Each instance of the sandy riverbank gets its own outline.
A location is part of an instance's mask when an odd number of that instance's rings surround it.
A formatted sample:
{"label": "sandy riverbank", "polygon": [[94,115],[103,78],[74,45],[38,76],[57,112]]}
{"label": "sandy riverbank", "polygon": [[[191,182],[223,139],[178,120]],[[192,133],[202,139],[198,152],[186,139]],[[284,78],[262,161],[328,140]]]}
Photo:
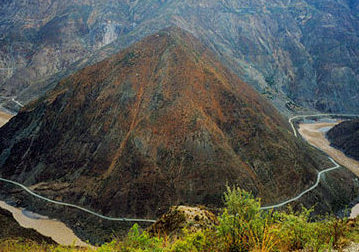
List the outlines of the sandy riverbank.
{"label": "sandy riverbank", "polygon": [[9,114],[5,113],[1,111],[0,112],[0,127],[1,127],[7,123],[13,116]]}
{"label": "sandy riverbank", "polygon": [[73,231],[67,227],[64,223],[54,220],[52,220],[44,216],[39,215],[29,212],[24,212],[23,209],[16,208],[9,205],[2,201],[0,201],[0,208],[2,208],[9,211],[13,214],[14,218],[22,227],[27,228],[31,228],[35,230],[39,233],[45,236],[50,237],[59,244],[67,246],[72,245],[86,247],[89,245],[82,241],[73,233]]}
{"label": "sandy riverbank", "polygon": [[322,128],[333,127],[340,122],[335,123],[326,123],[304,124],[299,124],[299,128],[298,130],[303,137],[312,145],[322,150],[332,157],[335,161],[351,170],[355,174],[359,177],[359,162],[351,158],[347,157],[344,153],[339,150],[335,148],[330,146],[329,140],[325,137],[325,132],[321,131]]}
{"label": "sandy riverbank", "polygon": [[[299,128],[298,130],[304,139],[312,145],[320,149],[326,153],[342,166],[344,166],[350,170],[356,175],[359,176],[359,162],[351,158],[347,157],[344,153],[339,150],[335,148],[330,146],[330,142],[325,136],[326,131],[341,122],[334,122],[332,123],[325,123],[303,124],[299,124]],[[352,208],[350,217],[353,218],[359,216],[359,204]]]}
{"label": "sandy riverbank", "polygon": [[[5,202],[0,201],[0,208],[10,211],[13,215],[15,220],[19,223],[19,225],[25,228],[31,228],[35,230],[41,234],[45,236],[50,237],[56,242],[60,244],[65,246],[70,245],[83,246],[87,247],[88,245],[77,237],[72,230],[63,223],[59,221],[49,219],[49,218],[33,213],[22,210],[24,209],[19,209],[6,204]],[[13,116],[4,112],[0,111],[0,127],[6,124]]]}

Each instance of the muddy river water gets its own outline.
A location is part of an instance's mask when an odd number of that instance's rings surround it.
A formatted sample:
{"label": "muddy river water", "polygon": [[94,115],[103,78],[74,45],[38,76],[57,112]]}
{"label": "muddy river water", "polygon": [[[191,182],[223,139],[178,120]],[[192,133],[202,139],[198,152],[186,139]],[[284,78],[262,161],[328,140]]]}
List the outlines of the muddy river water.
{"label": "muddy river water", "polygon": [[[14,218],[19,224],[21,226],[25,228],[31,228],[35,230],[39,233],[45,236],[50,237],[57,243],[65,246],[72,245],[86,247],[90,246],[79,239],[70,228],[69,228],[62,222],[55,220],[50,219],[47,217],[43,216],[18,208],[11,206],[0,200],[0,208],[4,209],[12,213]],[[12,116],[3,112],[0,112],[0,128],[10,120]]]}
{"label": "muddy river water", "polygon": [[[346,167],[359,177],[359,162],[353,159],[348,157],[341,151],[331,146],[329,140],[325,136],[326,132],[339,123],[341,122],[339,121],[335,122],[329,122],[311,123],[307,123],[299,124],[299,128],[298,130],[304,139],[312,145],[320,149],[326,153],[341,165]],[[351,211],[351,219],[359,215],[359,203]]]}
{"label": "muddy river water", "polygon": [[[74,234],[72,230],[63,223],[59,221],[50,219],[46,217],[18,208],[9,205],[4,202],[0,201],[0,207],[11,212],[16,220],[22,227],[29,228],[33,228],[43,235],[51,237],[53,240],[62,245],[89,246],[82,241]],[[330,142],[326,139],[325,134],[328,130],[340,122],[336,122],[305,123],[300,124],[298,130],[302,137],[312,145],[324,151],[336,161],[349,169],[359,177],[359,162],[346,156],[344,153],[330,146]],[[12,116],[2,112],[0,112],[0,127],[4,125]],[[351,217],[359,216],[359,204],[352,208]]]}
{"label": "muddy river water", "polygon": [[66,246],[72,245],[86,247],[89,245],[82,241],[74,234],[74,232],[63,223],[59,221],[50,219],[47,217],[43,216],[18,208],[11,206],[0,200],[0,208],[4,209],[12,213],[14,218],[19,224],[21,226],[25,228],[31,228],[35,230],[39,233],[45,236],[50,237],[59,244]]}

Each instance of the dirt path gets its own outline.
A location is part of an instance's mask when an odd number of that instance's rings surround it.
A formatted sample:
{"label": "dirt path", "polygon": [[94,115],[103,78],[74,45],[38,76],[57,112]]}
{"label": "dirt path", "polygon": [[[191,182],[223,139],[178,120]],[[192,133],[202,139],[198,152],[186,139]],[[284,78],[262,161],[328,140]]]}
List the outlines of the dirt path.
{"label": "dirt path", "polygon": [[82,241],[74,234],[72,230],[67,227],[64,223],[54,220],[49,219],[46,217],[42,216],[32,213],[28,212],[24,212],[22,209],[16,208],[6,204],[5,202],[0,201],[0,208],[10,211],[13,215],[14,219],[19,223],[19,225],[25,228],[31,228],[35,230],[39,233],[45,236],[50,237],[56,242],[64,246],[73,245],[84,247],[88,247],[88,245]]}
{"label": "dirt path", "polygon": [[[322,129],[328,129],[340,123],[339,121],[335,123],[326,123],[304,124],[299,124],[299,128],[298,130],[305,140],[309,142],[312,145],[324,151],[325,152],[341,165],[346,167],[359,177],[359,162],[351,158],[347,157],[344,153],[339,150],[335,148],[330,146],[330,142],[328,140],[325,136],[325,131]],[[354,218],[359,216],[359,204],[358,204],[352,208],[350,218]]]}

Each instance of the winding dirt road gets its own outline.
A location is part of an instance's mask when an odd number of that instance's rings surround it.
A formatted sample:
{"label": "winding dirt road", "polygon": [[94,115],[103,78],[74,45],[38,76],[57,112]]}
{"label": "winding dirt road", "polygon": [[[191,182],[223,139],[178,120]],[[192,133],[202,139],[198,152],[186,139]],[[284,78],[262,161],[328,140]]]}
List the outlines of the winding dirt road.
{"label": "winding dirt road", "polygon": [[[325,138],[324,134],[318,130],[324,127],[330,127],[336,124],[324,123],[319,125],[317,124],[301,124],[299,129],[299,133],[311,144],[316,147],[326,152],[336,160],[335,162],[332,158],[328,159],[335,165],[328,169],[318,172],[317,177],[316,183],[312,186],[304,191],[300,194],[286,201],[270,206],[265,206],[260,209],[268,209],[277,208],[283,206],[300,198],[305,194],[313,190],[317,187],[320,182],[321,175],[323,174],[340,168],[340,165],[336,161],[349,168],[352,169],[355,174],[359,175],[359,168],[354,166],[354,167],[351,166],[352,162],[347,162],[344,154],[342,155],[340,154],[341,152],[329,146],[329,142]],[[135,219],[115,218],[105,216],[84,208],[76,205],[52,200],[44,197],[35,193],[25,186],[17,182],[1,178],[0,177],[0,181],[12,184],[21,188],[33,196],[49,202],[55,204],[70,207],[76,208],[80,210],[96,216],[100,218],[110,220],[117,221],[150,222],[154,222],[154,220],[139,219]],[[289,119],[289,123],[290,123],[293,130],[293,134],[298,137],[296,129],[293,123],[293,120],[301,118],[304,119],[308,117],[315,116],[327,116],[330,114],[320,114],[316,115],[306,115],[296,116]],[[3,117],[4,123],[12,117],[7,118],[6,114]]]}
{"label": "winding dirt road", "polygon": [[56,201],[45,197],[34,192],[24,185],[15,181],[10,180],[2,178],[0,178],[0,182],[4,182],[18,187],[34,197],[53,204],[68,207],[77,209],[84,212],[109,221],[131,222],[140,222],[155,223],[156,221],[157,220],[147,219],[135,219],[131,218],[115,217],[108,217],[83,207],[77,205],[59,201]]}
{"label": "winding dirt road", "polygon": [[[295,197],[292,198],[283,202],[273,205],[261,207],[262,210],[266,210],[281,207],[287,204],[295,201],[299,199],[304,195],[315,189],[319,185],[321,177],[324,174],[340,168],[342,167],[332,158],[330,157],[327,158],[334,164],[334,166],[325,170],[321,171],[317,173],[317,179],[315,184],[309,188],[305,190]],[[342,117],[340,116],[351,117],[358,117],[359,115],[355,114],[314,114],[310,115],[300,115],[294,116],[288,119],[289,124],[290,124],[293,131],[294,136],[298,138],[297,130],[294,124],[295,120],[311,118],[312,117],[326,117],[337,116]],[[318,147],[314,145],[317,149]]]}

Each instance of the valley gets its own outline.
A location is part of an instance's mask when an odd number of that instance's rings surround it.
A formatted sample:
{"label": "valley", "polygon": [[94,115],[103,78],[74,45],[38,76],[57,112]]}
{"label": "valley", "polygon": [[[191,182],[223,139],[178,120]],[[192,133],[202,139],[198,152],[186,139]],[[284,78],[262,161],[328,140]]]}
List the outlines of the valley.
{"label": "valley", "polygon": [[[318,173],[316,182],[314,185],[300,193],[299,195],[288,200],[271,206],[264,206],[260,208],[263,210],[278,208],[282,207],[290,203],[298,200],[306,194],[317,188],[324,174],[328,173],[337,169],[341,168],[332,158],[344,166],[349,169],[358,176],[359,166],[359,162],[347,157],[340,151],[330,146],[325,134],[329,129],[341,122],[342,121],[337,120],[334,122],[305,123],[300,123],[298,131],[302,137],[312,145],[328,154],[331,158],[329,158],[335,166],[321,171]],[[10,211],[14,216],[16,220],[22,227],[29,228],[33,228],[43,235],[50,237],[59,244],[66,246],[73,244],[84,247],[89,246],[73,234],[72,230],[67,227],[61,222],[54,220],[50,220],[46,217],[22,210],[8,205],[4,202],[0,202],[0,208]],[[43,201],[47,201],[52,204],[56,204],[72,208],[76,208],[89,214],[91,214],[101,218],[113,221],[138,222],[155,222],[154,220],[132,219],[107,217],[79,206],[62,202],[52,200],[35,193],[23,185],[13,181],[0,178],[0,182],[12,184],[19,187],[24,190],[33,197],[37,197]],[[301,116],[293,117],[288,121],[292,124],[293,133],[296,133],[296,129],[292,122],[295,119],[302,117],[321,117],[324,115],[317,114],[319,115]],[[355,218],[358,214],[359,204],[352,209],[351,218]]]}
{"label": "valley", "polygon": [[[222,195],[226,185],[239,185],[262,199],[265,207],[278,207],[297,200],[296,205],[312,206],[314,201],[319,202],[316,209],[317,213],[336,212],[352,200],[359,185],[353,178],[353,174],[344,169],[336,169],[327,157],[293,134],[291,120],[287,121],[267,100],[222,64],[209,49],[189,33],[178,28],[170,28],[150,36],[105,60],[82,70],[61,81],[55,88],[39,99],[24,107],[10,122],[0,129],[0,135],[7,137],[0,139],[0,157],[3,163],[0,172],[7,195],[2,197],[39,214],[60,220],[73,229],[82,240],[90,240],[92,244],[104,242],[115,231],[120,237],[138,220],[154,220],[163,214],[171,206],[181,204],[197,205],[202,203],[213,210],[223,206]],[[320,182],[320,176],[324,172],[328,178]],[[151,223],[142,223],[145,227]]]}
{"label": "valley", "polygon": [[[350,169],[357,176],[359,176],[359,163],[358,161],[347,156],[341,151],[331,146],[328,140],[325,135],[330,129],[342,122],[343,121],[337,120],[334,122],[330,122],[308,123],[299,123],[299,131],[302,137],[312,145],[328,154],[330,157],[334,159],[339,163],[346,168]],[[359,214],[359,204],[356,204],[351,210],[350,214],[350,218],[356,218]]]}
{"label": "valley", "polygon": [[[337,230],[348,228],[359,235],[359,220],[335,219],[343,215],[347,205],[352,209],[351,218],[359,214],[359,193],[359,1],[349,0],[141,0],[75,0],[17,1],[5,0],[0,2],[0,223],[19,223],[13,231],[8,227],[1,233],[6,239],[8,234],[26,233],[35,241],[44,240],[50,248],[54,242],[64,245],[88,246],[84,241],[96,246],[121,239],[117,246],[126,244],[126,237],[136,243],[144,230],[176,229],[188,221],[194,225],[200,224],[202,215],[210,216],[208,220],[223,237],[213,246],[228,251],[266,250],[265,245],[274,248],[277,244],[264,244],[268,226],[275,229],[277,222],[285,232],[291,213],[284,211],[288,205],[298,216],[291,216],[298,222],[291,227],[301,233],[281,243],[279,251],[304,250],[342,249]],[[251,237],[233,237],[224,230],[233,229],[243,203],[249,204],[254,214],[239,221],[239,236],[249,231],[264,239],[261,244],[245,244]],[[248,222],[264,221],[259,226],[246,229],[241,224]],[[187,221],[175,209],[181,209],[191,217]],[[306,233],[306,244],[294,239]],[[318,243],[312,239],[310,233],[317,234]]]}
{"label": "valley", "polygon": [[[52,220],[46,217],[29,212],[23,209],[16,208],[7,204],[0,200],[0,208],[11,212],[14,218],[21,227],[26,228],[30,228],[36,230],[38,233],[51,238],[59,244],[66,246],[72,245],[86,247],[88,245],[82,241],[74,234],[72,230],[67,227],[64,223],[54,220]],[[13,116],[4,112],[0,111],[0,127],[6,124]]]}
{"label": "valley", "polygon": [[[8,210],[13,214],[16,220],[22,227],[35,229],[41,234],[52,238],[53,240],[62,245],[68,245],[75,244],[79,246],[87,246],[87,244],[83,242],[63,223],[55,220],[51,220],[46,217],[39,218],[30,213],[30,215],[23,211],[23,210],[12,207],[3,202],[0,202],[0,208]],[[328,141],[323,134],[332,127],[338,124],[341,121],[336,121],[334,122],[304,123],[300,123],[298,131],[303,138],[312,145],[325,152],[339,163],[349,169],[358,176],[359,172],[359,162],[347,157],[340,151],[330,146]],[[318,175],[316,183],[308,189],[300,193],[298,196],[281,203],[270,206],[264,206],[260,209],[270,209],[284,206],[301,198],[305,194],[315,190],[319,184],[322,176],[326,173],[339,168],[338,164],[337,166],[321,171]],[[77,207],[91,214],[98,214],[76,205],[68,204],[62,202],[58,202],[39,196],[40,199],[45,201],[49,200],[50,203],[63,205],[67,207]],[[1,117],[2,123],[5,124],[13,116],[2,112]],[[293,130],[293,134],[297,135],[295,127],[292,121],[305,116],[296,116],[289,119]],[[352,209],[351,217],[356,217],[359,213],[359,204]],[[38,196],[28,189],[23,186],[14,184],[30,193],[29,197]],[[132,221],[125,218],[108,218],[108,220],[117,221],[121,220],[126,221]],[[2,180],[3,183],[11,183],[11,181]],[[317,117],[330,116],[328,115],[322,115],[318,114]],[[104,216],[99,214],[99,218],[107,218]]]}

